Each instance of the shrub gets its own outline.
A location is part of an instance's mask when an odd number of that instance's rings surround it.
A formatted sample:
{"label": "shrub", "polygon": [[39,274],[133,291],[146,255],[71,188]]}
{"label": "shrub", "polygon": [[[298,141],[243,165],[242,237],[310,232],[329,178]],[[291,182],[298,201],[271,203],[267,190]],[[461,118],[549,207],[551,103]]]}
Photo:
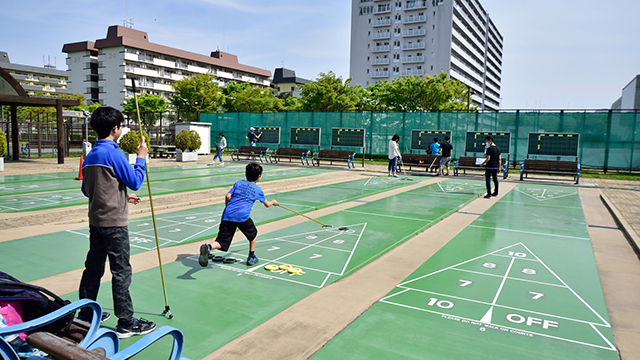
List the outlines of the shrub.
{"label": "shrub", "polygon": [[183,129],[176,135],[175,144],[176,148],[182,151],[194,151],[199,149],[202,143],[199,134],[194,130],[186,131],[188,130]]}
{"label": "shrub", "polygon": [[[119,143],[119,147],[126,153],[133,154],[137,153],[137,149],[140,142],[140,138],[139,131],[130,131],[120,137]],[[148,148],[150,148],[150,144],[148,134],[143,130],[143,135]]]}
{"label": "shrub", "polygon": [[5,151],[7,146],[7,142],[5,133],[0,129],[0,157],[4,156]]}

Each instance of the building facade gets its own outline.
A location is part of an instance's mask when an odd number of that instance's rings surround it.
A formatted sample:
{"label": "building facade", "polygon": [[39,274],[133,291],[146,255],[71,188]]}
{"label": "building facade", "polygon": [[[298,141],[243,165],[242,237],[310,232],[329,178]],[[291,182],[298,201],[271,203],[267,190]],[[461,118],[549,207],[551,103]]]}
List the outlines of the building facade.
{"label": "building facade", "polygon": [[271,71],[240,64],[236,56],[216,50],[208,56],[177,49],[149,42],[147,33],[122,26],[110,26],[107,32],[107,37],[94,42],[88,41],[65,44],[62,51],[66,53],[69,77],[69,87],[71,91],[83,94],[88,100],[121,109],[120,104],[133,95],[130,77],[136,78],[136,85],[138,92],[160,95],[166,98],[173,93],[172,84],[186,77],[207,73],[213,75],[220,85],[224,86],[230,81],[247,82],[254,86],[270,87]]}
{"label": "building facade", "polygon": [[40,67],[25,65],[11,63],[7,52],[0,51],[0,66],[4,69],[19,82],[27,93],[31,96],[40,93],[55,95],[64,94],[70,94],[68,87],[68,79],[67,72],[63,70],[58,70],[53,67]]}
{"label": "building facade", "polygon": [[640,110],[640,75],[636,75],[622,90],[622,96],[615,101],[611,106],[611,110],[622,111],[630,110],[631,111],[636,111]]}
{"label": "building facade", "polygon": [[352,0],[350,72],[354,84],[365,86],[384,80],[391,81],[401,76],[435,74],[441,71],[449,71],[450,77],[466,84],[472,90],[471,103],[482,110],[498,111],[500,106],[503,42],[503,37],[478,0]]}
{"label": "building facade", "polygon": [[295,71],[289,69],[283,68],[276,68],[274,72],[272,83],[276,90],[278,94],[287,93],[291,94],[291,96],[296,97],[300,96],[302,90],[301,86],[310,82],[310,80],[302,78],[296,76]]}

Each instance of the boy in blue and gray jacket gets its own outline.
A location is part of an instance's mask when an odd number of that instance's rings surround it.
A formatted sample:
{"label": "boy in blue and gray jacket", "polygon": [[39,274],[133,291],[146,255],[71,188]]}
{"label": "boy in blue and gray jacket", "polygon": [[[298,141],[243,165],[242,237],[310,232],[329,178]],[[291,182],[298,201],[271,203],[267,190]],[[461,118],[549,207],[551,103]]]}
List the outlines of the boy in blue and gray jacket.
{"label": "boy in blue and gray jacket", "polygon": [[[132,168],[123,152],[119,150],[116,142],[122,134],[122,125],[124,118],[121,112],[111,107],[100,107],[93,112],[90,122],[91,127],[97,132],[99,139],[84,161],[82,169],[83,181],[81,190],[89,199],[88,213],[90,229],[90,246],[86,259],[79,290],[79,298],[97,299],[101,279],[105,270],[105,262],[108,256],[112,278],[112,289],[115,314],[118,318],[117,333],[119,338],[126,338],[151,332],[156,328],[155,322],[134,318],[133,306],[129,290],[132,274],[128,228],[128,203],[136,204],[140,202],[140,197],[135,194],[127,194],[127,188],[138,190],[143,183],[145,172],[145,160],[148,150],[144,137],[138,147],[136,165]],[[80,313],[79,317],[86,320],[91,320],[91,311],[86,307]],[[109,313],[103,313],[102,321],[109,317]]]}

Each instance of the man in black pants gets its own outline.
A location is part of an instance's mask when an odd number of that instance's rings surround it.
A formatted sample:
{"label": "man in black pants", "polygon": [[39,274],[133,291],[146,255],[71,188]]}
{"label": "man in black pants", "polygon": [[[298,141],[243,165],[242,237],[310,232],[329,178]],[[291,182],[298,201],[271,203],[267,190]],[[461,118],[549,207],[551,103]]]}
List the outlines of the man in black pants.
{"label": "man in black pants", "polygon": [[[487,136],[485,140],[487,148],[486,153],[486,160],[482,163],[482,167],[486,165],[485,175],[487,194],[483,197],[487,198],[491,198],[491,196],[498,196],[498,185],[497,174],[500,167],[500,150],[498,146],[493,142],[492,136]],[[491,178],[493,178],[494,186],[494,190],[492,194],[491,190]]]}

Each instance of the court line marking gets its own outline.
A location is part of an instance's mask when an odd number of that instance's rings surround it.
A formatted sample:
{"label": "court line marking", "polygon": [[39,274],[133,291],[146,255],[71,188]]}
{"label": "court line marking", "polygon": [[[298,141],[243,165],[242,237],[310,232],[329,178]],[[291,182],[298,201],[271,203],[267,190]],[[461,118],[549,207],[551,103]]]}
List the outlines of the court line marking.
{"label": "court line marking", "polygon": [[533,206],[541,206],[557,208],[573,209],[578,210],[582,210],[582,206],[563,206],[552,204],[538,203],[524,202],[516,201],[512,201],[508,199],[503,198],[505,202],[507,202],[510,204],[515,204]]}
{"label": "court line marking", "polygon": [[357,240],[356,239],[356,243],[353,245],[352,250],[347,260],[346,261],[341,273],[340,272],[340,276],[344,275],[344,273],[354,253],[365,230],[368,223],[364,223],[364,225],[361,230]]}
{"label": "court line marking", "polygon": [[[591,321],[572,318],[560,315],[545,313],[533,310],[524,309],[506,305],[496,304],[493,306],[507,309],[536,314],[551,317],[587,324],[593,324],[610,328],[610,327],[605,324],[601,324]],[[481,304],[483,305],[492,306],[491,303],[484,301],[467,298],[435,292],[431,291],[408,287],[403,287],[397,286],[408,291],[414,291],[422,293],[432,294],[460,300],[465,301]],[[388,295],[382,298],[381,301],[394,297],[400,294],[400,292],[394,294]],[[447,314],[447,315],[456,316],[456,315]],[[478,319],[473,321],[479,321]]]}
{"label": "court line marking", "polygon": [[437,182],[438,185],[442,191],[442,192],[446,192],[441,185],[440,182]]}
{"label": "court line marking", "polygon": [[495,305],[500,293],[501,293],[503,287],[507,277],[515,261],[515,257],[514,256],[511,260],[510,264],[508,266],[507,270],[504,275],[501,283],[492,302],[492,305]]}
{"label": "court line marking", "polygon": [[525,245],[521,243],[523,247],[524,247],[546,268],[550,272],[563,284],[584,304],[586,306],[608,327],[610,327],[610,324],[583,299],[569,286],[557,275],[541,260]]}
{"label": "court line marking", "polygon": [[365,184],[362,185],[365,186],[374,178],[372,177],[368,179],[365,183]]}
{"label": "court line marking", "polygon": [[[545,199],[543,198],[538,198],[533,195],[527,193],[521,190],[516,187],[515,189],[516,191],[528,196],[538,201],[545,201],[565,197],[577,195],[578,193],[577,191],[571,194],[560,195]],[[544,191],[545,193],[547,189],[545,187],[543,194],[544,196]]]}
{"label": "court line marking", "polygon": [[611,348],[611,350],[617,351],[616,347],[600,332],[597,328],[595,324],[590,324],[591,326],[601,337]]}
{"label": "court line marking", "polygon": [[534,232],[521,230],[502,228],[493,227],[476,225],[470,224],[472,225],[468,225],[468,227],[480,228],[512,232],[522,233],[534,235],[547,236],[551,236],[567,238],[576,239],[580,240],[591,241],[591,239],[589,238],[571,236],[565,235],[546,233],[538,232]]}
{"label": "court line marking", "polygon": [[[616,349],[609,348],[599,345],[592,344],[558,337],[526,330],[519,329],[501,325],[493,324],[494,325],[513,330],[541,336],[569,342],[603,349],[613,351]],[[435,314],[454,317],[457,318],[475,322],[479,322],[478,320],[457,316],[435,311],[418,308],[412,306],[390,302],[385,300],[380,300],[380,302],[407,308],[426,312],[430,312]]]}
{"label": "court line marking", "polygon": [[398,216],[383,214],[371,213],[358,211],[350,210],[342,210],[342,212],[356,213],[361,214],[375,216],[386,217],[397,218],[401,219],[418,221],[425,222],[429,222],[429,223],[433,222],[433,220],[421,219],[413,218]]}
{"label": "court line marking", "polygon": [[[276,238],[271,239],[261,240],[261,242],[272,241],[277,241],[279,240],[284,242],[296,244],[301,245],[308,245],[308,243],[300,242],[291,240],[287,240]],[[315,245],[315,247],[330,250],[332,250],[344,252],[350,252],[350,250],[334,248],[332,247],[317,245]]]}
{"label": "court line marking", "polygon": [[[510,280],[513,280],[527,282],[535,283],[543,285],[554,286],[554,287],[567,288],[563,285],[561,285],[543,282],[512,277],[506,277]],[[498,275],[486,273],[475,271],[464,269],[463,269],[454,268],[450,270],[454,270],[464,272],[474,273],[476,274],[489,276],[496,277],[500,277],[502,276]]]}

